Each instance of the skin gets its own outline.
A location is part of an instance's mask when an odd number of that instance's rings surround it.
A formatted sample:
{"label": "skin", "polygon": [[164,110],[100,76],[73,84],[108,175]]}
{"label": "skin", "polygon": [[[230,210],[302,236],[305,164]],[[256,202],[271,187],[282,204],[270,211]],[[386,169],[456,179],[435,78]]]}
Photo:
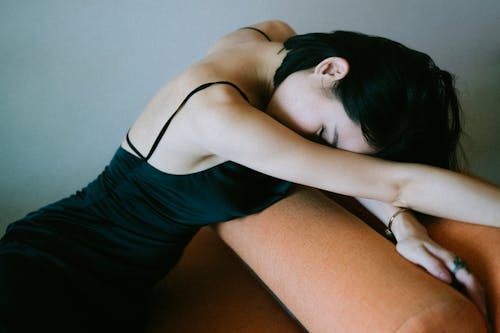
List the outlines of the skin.
{"label": "skin", "polygon": [[[400,207],[407,207],[424,213],[486,225],[500,227],[500,192],[498,188],[452,172],[422,165],[394,163],[365,156],[374,151],[364,139],[359,127],[348,118],[342,105],[331,93],[331,87],[349,73],[349,64],[345,59],[334,57],[325,59],[315,67],[291,75],[277,88],[273,86],[273,77],[284,56],[282,41],[295,33],[284,22],[272,21],[254,25],[268,34],[274,42],[269,42],[252,30],[240,30],[223,37],[212,46],[205,58],[178,75],[161,88],[131,128],[130,139],[145,156],[161,128],[192,89],[206,82],[225,80],[232,82],[242,89],[251,100],[248,104],[235,89],[226,85],[212,86],[194,95],[176,116],[149,162],[155,168],[173,174],[189,174],[231,160],[266,174],[308,186],[361,198],[361,202],[383,221],[387,222],[390,216]],[[454,255],[430,239],[426,231],[410,212],[404,212],[394,220],[393,231],[398,241],[397,249],[405,258],[425,268],[429,273],[446,282],[450,282]],[[486,313],[483,290],[477,280],[469,271],[459,270],[456,276],[482,311]],[[319,144],[308,139],[312,136],[320,136],[325,144]],[[132,150],[124,140],[121,147],[133,154]]]}
{"label": "skin", "polygon": [[[374,149],[366,141],[359,125],[355,123],[348,117],[344,107],[340,100],[332,94],[331,90],[335,83],[348,75],[349,67],[347,60],[337,57],[331,57],[324,60],[313,69],[293,73],[276,89],[266,109],[266,113],[301,135],[306,137],[317,136],[327,144],[333,147],[353,152],[366,154],[373,153]],[[297,91],[302,92],[297,95]]]}

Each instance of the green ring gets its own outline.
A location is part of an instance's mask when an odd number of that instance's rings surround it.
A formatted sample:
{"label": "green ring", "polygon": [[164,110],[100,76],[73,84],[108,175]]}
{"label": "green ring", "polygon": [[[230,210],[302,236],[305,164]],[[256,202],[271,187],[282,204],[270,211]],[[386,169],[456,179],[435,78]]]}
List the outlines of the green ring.
{"label": "green ring", "polygon": [[454,267],[453,270],[453,274],[456,275],[456,274],[459,270],[464,269],[468,272],[468,265],[463,259],[459,257],[455,257],[453,260]]}

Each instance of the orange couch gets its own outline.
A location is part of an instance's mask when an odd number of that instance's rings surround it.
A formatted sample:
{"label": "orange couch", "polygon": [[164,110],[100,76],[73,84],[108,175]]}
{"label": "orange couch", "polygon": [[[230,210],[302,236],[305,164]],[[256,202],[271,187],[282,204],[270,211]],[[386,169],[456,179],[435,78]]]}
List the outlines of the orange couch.
{"label": "orange couch", "polygon": [[[377,232],[383,230],[383,225],[352,200],[336,195],[334,199],[370,225],[352,217],[332,218],[339,215],[339,207],[332,202],[332,196],[310,189],[302,189],[262,212],[245,218],[221,224],[214,230],[203,228],[190,244],[179,264],[156,288],[149,332],[236,332],[240,333],[291,332],[399,332],[464,332],[477,333],[486,332],[486,322],[473,303],[452,287],[434,278],[420,268],[408,262],[397,253],[394,246]],[[471,269],[481,281],[487,292],[491,320],[500,333],[500,229],[426,217],[422,219],[435,240],[468,261]],[[309,234],[314,236],[315,242],[309,242]],[[281,307],[278,297],[286,306]],[[301,274],[289,274],[290,270]],[[269,292],[269,287],[278,298]]]}

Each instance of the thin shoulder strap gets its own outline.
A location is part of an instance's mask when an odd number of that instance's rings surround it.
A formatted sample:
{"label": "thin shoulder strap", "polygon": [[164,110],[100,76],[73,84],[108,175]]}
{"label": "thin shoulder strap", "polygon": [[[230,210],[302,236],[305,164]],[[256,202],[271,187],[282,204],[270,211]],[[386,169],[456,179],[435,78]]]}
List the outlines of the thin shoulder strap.
{"label": "thin shoulder strap", "polygon": [[243,27],[238,30],[242,30],[246,29],[255,31],[259,33],[263,36],[269,41],[271,42],[272,41],[268,35],[261,30],[257,28],[248,26],[247,27]]}
{"label": "thin shoulder strap", "polygon": [[127,143],[132,149],[141,159],[148,161],[152,155],[160,142],[171,122],[176,115],[182,108],[191,97],[196,93],[210,86],[217,84],[227,84],[235,88],[242,96],[248,103],[249,100],[245,93],[237,86],[231,82],[227,81],[217,81],[203,84],[199,86],[190,92],[167,121],[162,128],[153,144],[147,156],[145,158],[132,143],[129,137],[129,132],[127,132],[126,139]]}

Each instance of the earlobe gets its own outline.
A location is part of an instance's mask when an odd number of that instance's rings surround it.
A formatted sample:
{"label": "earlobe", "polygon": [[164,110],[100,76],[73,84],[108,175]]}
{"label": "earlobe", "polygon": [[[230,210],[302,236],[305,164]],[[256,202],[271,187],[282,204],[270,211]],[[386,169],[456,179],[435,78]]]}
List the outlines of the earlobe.
{"label": "earlobe", "polygon": [[344,58],[338,57],[330,57],[325,59],[316,66],[314,73],[322,75],[328,75],[329,78],[335,81],[339,80],[343,78],[348,74],[349,70],[349,63]]}

